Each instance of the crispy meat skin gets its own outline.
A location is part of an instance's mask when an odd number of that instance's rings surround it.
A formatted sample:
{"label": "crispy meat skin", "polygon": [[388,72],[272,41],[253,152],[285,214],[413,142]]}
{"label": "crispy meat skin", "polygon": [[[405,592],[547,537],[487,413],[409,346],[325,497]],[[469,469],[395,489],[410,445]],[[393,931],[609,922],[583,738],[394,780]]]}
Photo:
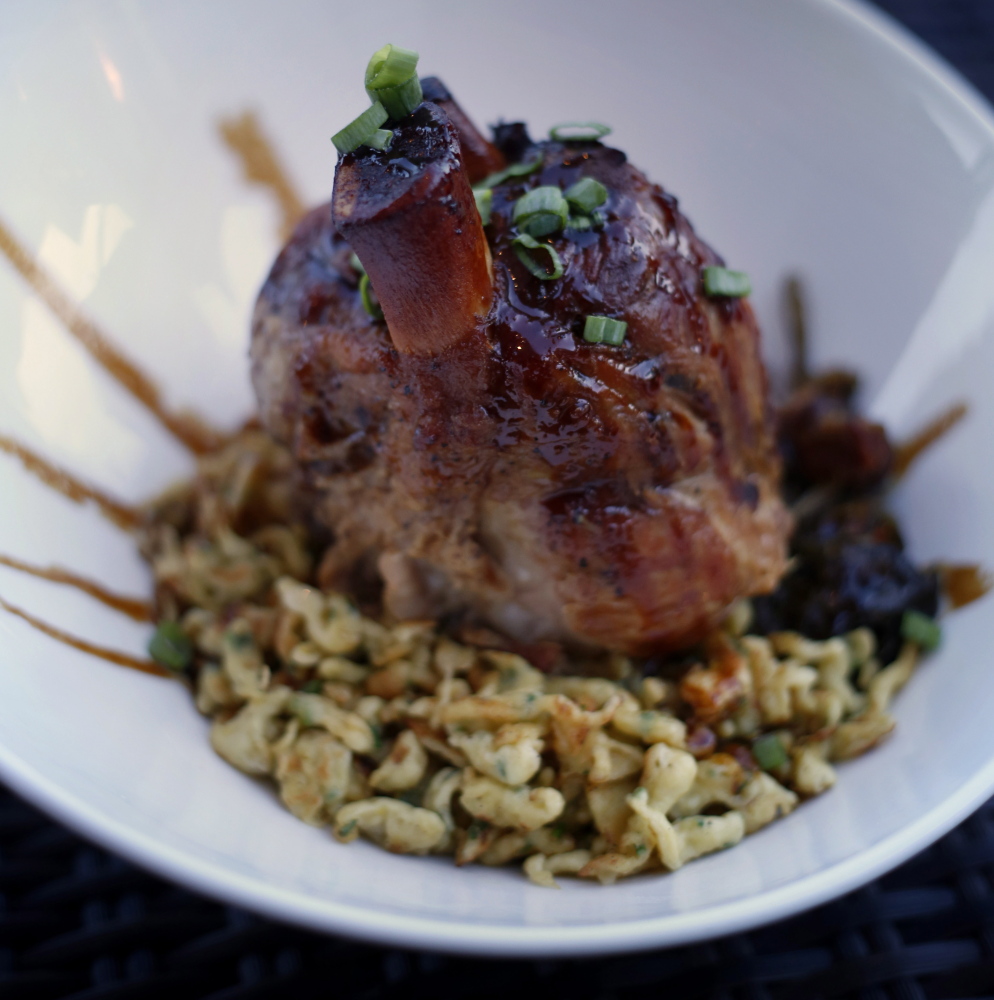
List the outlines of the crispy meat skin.
{"label": "crispy meat skin", "polygon": [[[348,586],[375,568],[385,581],[384,602],[399,617],[433,617],[460,609],[526,642],[543,639],[645,654],[695,642],[736,597],[770,591],[783,573],[789,518],[779,497],[780,468],[757,326],[747,301],[704,298],[700,288],[701,267],[721,263],[678,211],[677,202],[628,163],[623,153],[597,144],[542,143],[529,154],[544,157],[540,171],[496,187],[487,235],[492,259],[493,303],[484,320],[467,319],[467,336],[433,356],[395,350],[386,326],[368,317],[361,304],[346,242],[335,231],[328,205],[310,212],[280,255],[258,299],[253,324],[253,379],[265,426],[292,449],[313,516],[335,534],[322,571],[325,584]],[[531,276],[511,247],[511,213],[516,198],[539,183],[567,186],[585,175],[598,178],[610,192],[603,229],[553,239],[566,271],[561,281],[543,282]],[[585,344],[583,317],[594,312],[625,318],[629,334],[620,348]],[[428,300],[445,293],[433,287],[423,291]]]}

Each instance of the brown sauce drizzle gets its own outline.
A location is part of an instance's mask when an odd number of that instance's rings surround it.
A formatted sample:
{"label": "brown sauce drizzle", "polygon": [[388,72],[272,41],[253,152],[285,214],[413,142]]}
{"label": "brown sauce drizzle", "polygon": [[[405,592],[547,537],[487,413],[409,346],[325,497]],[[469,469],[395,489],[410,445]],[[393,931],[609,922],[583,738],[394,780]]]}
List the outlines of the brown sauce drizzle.
{"label": "brown sauce drizzle", "polygon": [[281,235],[284,240],[288,238],[305,211],[304,204],[281,162],[271,141],[265,134],[254,112],[246,111],[238,117],[221,119],[218,123],[219,132],[224,142],[241,162],[246,180],[269,189],[275,196],[282,215]]}
{"label": "brown sauce drizzle", "polygon": [[961,402],[955,405],[928,424],[909,440],[895,447],[892,475],[896,478],[900,478],[923,452],[947,433],[964,418],[968,411],[967,405]]}
{"label": "brown sauce drizzle", "polygon": [[810,372],[808,356],[807,311],[802,284],[796,276],[792,276],[787,279],[784,290],[784,305],[787,316],[791,345],[791,360],[790,383],[791,388],[796,388],[810,380]]}
{"label": "brown sauce drizzle", "polygon": [[151,661],[118,651],[92,644],[54,627],[0,598],[0,607],[23,620],[41,632],[67,645],[112,663],[152,675],[163,677],[172,676],[166,669]]}
{"label": "brown sauce drizzle", "polygon": [[93,501],[104,516],[117,525],[127,530],[135,529],[141,521],[141,514],[134,508],[126,505],[78,479],[67,472],[52,464],[23,445],[7,437],[0,435],[0,450],[19,459],[27,471],[34,475],[45,484],[74,502],[81,504],[88,500]]}
{"label": "brown sauce drizzle", "polygon": [[108,373],[155,416],[170,433],[195,454],[203,454],[218,448],[224,437],[190,413],[174,413],[166,407],[156,384],[119,350],[78,307],[38,263],[4,223],[0,220],[0,251],[41,298],[67,329]]}
{"label": "brown sauce drizzle", "polygon": [[[17,239],[11,230],[0,220],[0,251],[69,331],[111,376],[145,406],[176,439],[198,456],[218,449],[226,438],[191,413],[174,413],[165,406],[157,384],[128,359],[78,307]],[[304,212],[303,203],[253,113],[247,112],[239,118],[222,121],[219,126],[224,141],[240,158],[248,181],[264,185],[275,194],[282,213],[282,235],[287,238]],[[142,522],[139,511],[111,497],[60,468],[13,439],[0,435],[0,450],[18,458],[26,470],[54,490],[76,503],[94,502],[103,515],[122,528],[132,530]],[[117,594],[90,580],[59,567],[39,567],[0,554],[0,565],[60,584],[71,586],[137,621],[154,621],[154,609],[150,602]],[[161,677],[172,676],[155,662],[85,641],[45,622],[0,598],[0,607],[48,636],[71,647],[120,666]]]}
{"label": "brown sauce drizzle", "polygon": [[117,594],[88,579],[58,567],[40,567],[29,564],[5,555],[0,554],[0,565],[46,580],[73,587],[90,596],[107,606],[126,615],[136,621],[152,621],[154,617],[153,605],[147,601]]}
{"label": "brown sauce drizzle", "polygon": [[953,609],[961,608],[985,596],[994,586],[994,579],[977,564],[939,564],[938,569],[942,590]]}

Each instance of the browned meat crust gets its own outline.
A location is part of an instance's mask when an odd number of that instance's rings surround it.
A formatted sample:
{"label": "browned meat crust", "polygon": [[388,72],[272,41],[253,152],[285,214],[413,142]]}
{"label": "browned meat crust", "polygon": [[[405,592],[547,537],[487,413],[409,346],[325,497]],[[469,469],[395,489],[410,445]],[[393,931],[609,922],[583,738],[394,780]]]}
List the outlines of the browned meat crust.
{"label": "browned meat crust", "polygon": [[779,412],[779,436],[786,459],[789,479],[799,483],[865,491],[880,485],[894,466],[894,454],[883,426],[863,418],[854,407],[857,377],[845,371],[831,371],[796,388]]}
{"label": "browned meat crust", "polygon": [[[252,343],[253,377],[264,424],[293,451],[315,518],[335,533],[323,575],[337,584],[375,568],[384,578],[386,606],[400,616],[430,616],[461,609],[527,642],[544,639],[641,653],[678,647],[698,639],[736,597],[770,591],[783,573],[789,518],[779,496],[780,467],[757,326],[747,301],[704,297],[700,270],[721,260],[695,234],[674,199],[627,162],[623,153],[597,144],[543,143],[529,154],[543,156],[540,171],[495,187],[489,238],[494,299],[486,318],[434,357],[397,351],[385,326],[364,312],[346,242],[335,232],[327,205],[308,214],[276,262],[256,305]],[[540,282],[521,264],[512,247],[512,205],[525,190],[540,184],[568,185],[586,175],[602,181],[610,191],[604,228],[554,239],[566,272],[559,281]],[[627,320],[629,334],[621,347],[585,344],[581,334],[587,314],[606,314]]]}

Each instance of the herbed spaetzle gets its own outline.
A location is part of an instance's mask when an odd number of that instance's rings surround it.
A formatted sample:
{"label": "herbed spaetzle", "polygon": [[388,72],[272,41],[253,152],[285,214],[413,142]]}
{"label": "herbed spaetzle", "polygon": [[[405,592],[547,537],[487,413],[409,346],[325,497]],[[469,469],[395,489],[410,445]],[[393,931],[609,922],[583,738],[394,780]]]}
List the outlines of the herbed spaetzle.
{"label": "herbed spaetzle", "polygon": [[160,616],[178,624],[191,653],[183,668],[194,684],[197,708],[212,720],[211,743],[220,756],[243,772],[273,780],[286,807],[308,824],[327,828],[344,844],[361,836],[395,853],[452,855],[458,864],[501,865],[520,860],[530,880],[547,887],[566,874],[608,883],[639,872],[678,868],[694,858],[732,845],[835,784],[834,762],[859,755],[894,729],[889,702],[912,674],[919,651],[911,643],[886,667],[875,660],[875,637],[867,628],[821,642],[792,633],[750,635],[748,604],[736,606],[723,628],[707,638],[699,661],[673,675],[646,676],[627,658],[612,655],[595,665],[606,676],[591,676],[592,664],[577,661],[575,675],[548,675],[512,651],[458,641],[431,622],[382,622],[361,613],[347,597],[315,588],[306,532],[290,517],[290,458],[262,433],[247,431],[222,451],[202,460],[197,477],[150,507],[143,548],[154,569]]}

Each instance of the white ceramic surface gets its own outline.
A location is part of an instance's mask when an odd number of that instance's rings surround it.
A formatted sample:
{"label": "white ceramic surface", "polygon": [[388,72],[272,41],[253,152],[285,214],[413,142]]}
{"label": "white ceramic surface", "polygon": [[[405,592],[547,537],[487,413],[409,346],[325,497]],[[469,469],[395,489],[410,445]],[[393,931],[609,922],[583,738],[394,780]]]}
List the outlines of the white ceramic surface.
{"label": "white ceramic surface", "polygon": [[[616,0],[612,4],[505,0],[498,4],[388,0],[379,3],[107,0],[6,0],[0,39],[0,217],[134,357],[160,377],[173,404],[194,406],[229,427],[249,410],[245,324],[254,294],[277,247],[277,211],[263,190],[247,187],[214,129],[218,116],[257,108],[309,201],[328,197],[334,163],[328,136],[361,109],[364,59],[387,39],[415,47],[480,123],[524,116],[538,134],[554,121],[584,117],[614,123],[613,141],[680,198],[699,231],[751,277],[773,367],[783,352],[777,292],[786,273],[797,270],[809,284],[816,359],[854,364],[864,373],[873,409],[900,436],[960,397],[971,400],[970,419],[913,470],[898,498],[915,557],[978,560],[994,567],[994,130],[989,112],[965,85],[899,29],[863,7],[824,0]],[[516,870],[456,869],[447,861],[392,857],[363,844],[344,847],[287,815],[269,790],[226,767],[207,746],[206,727],[180,686],[133,674],[67,649],[0,613],[0,773],[13,787],[61,819],[136,861],[205,892],[309,926],[411,945],[505,954],[586,954],[689,941],[783,916],[847,890],[902,860],[952,826],[994,790],[994,667],[990,650],[991,600],[951,618],[945,644],[899,698],[896,736],[874,753],[843,767],[838,788],[730,851],[692,864],[674,875],[634,879],[610,889],[567,881],[561,893],[531,887]],[[9,433],[130,501],[145,497],[189,468],[187,456],[85,354],[9,266],[0,260],[0,433]],[[149,579],[129,540],[90,509],[64,502],[0,455],[0,553],[69,566],[125,591],[146,592]],[[148,632],[75,593],[0,568],[0,595],[96,642],[140,652]]]}

